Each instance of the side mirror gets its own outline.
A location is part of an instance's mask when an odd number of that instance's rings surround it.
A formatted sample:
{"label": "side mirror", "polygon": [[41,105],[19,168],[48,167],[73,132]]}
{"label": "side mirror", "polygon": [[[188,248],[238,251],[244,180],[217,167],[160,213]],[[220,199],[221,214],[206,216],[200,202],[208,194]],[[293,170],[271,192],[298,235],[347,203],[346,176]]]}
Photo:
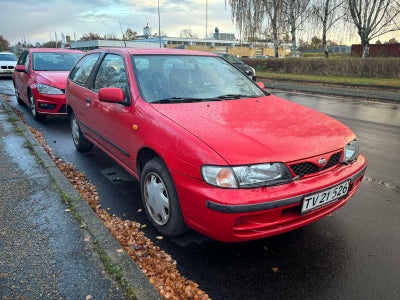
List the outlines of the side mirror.
{"label": "side mirror", "polygon": [[263,82],[256,82],[257,86],[264,90],[265,88],[265,86]]}
{"label": "side mirror", "polygon": [[124,102],[125,98],[123,91],[119,88],[109,87],[111,88],[101,88],[98,93],[98,95],[99,101],[115,103],[120,103]]}
{"label": "side mirror", "polygon": [[23,65],[16,65],[14,71],[19,72],[26,72],[25,66]]}

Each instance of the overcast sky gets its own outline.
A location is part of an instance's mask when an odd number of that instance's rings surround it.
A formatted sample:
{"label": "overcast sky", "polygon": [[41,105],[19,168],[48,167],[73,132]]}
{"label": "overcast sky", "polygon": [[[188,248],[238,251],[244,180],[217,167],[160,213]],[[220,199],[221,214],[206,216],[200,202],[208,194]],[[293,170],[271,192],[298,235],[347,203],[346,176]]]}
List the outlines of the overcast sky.
{"label": "overcast sky", "polygon": [[[120,23],[124,32],[128,27],[140,34],[144,33],[143,28],[147,23],[153,28],[153,33],[158,32],[158,14],[157,10],[158,0],[0,0],[1,17],[0,22],[0,33],[12,45],[24,39],[33,44],[37,42],[42,43],[55,39],[55,31],[61,40],[61,33],[74,39],[74,33],[77,39],[90,32],[97,33],[101,35],[111,34],[122,37]],[[160,0],[161,31],[165,33],[170,37],[179,37],[181,29],[190,29],[200,38],[204,38],[206,34],[206,28],[208,33],[213,32],[216,26],[223,33],[236,33],[236,27],[232,22],[229,6],[225,8],[225,0]],[[208,9],[205,8],[208,1]],[[208,16],[206,21],[206,11]]]}

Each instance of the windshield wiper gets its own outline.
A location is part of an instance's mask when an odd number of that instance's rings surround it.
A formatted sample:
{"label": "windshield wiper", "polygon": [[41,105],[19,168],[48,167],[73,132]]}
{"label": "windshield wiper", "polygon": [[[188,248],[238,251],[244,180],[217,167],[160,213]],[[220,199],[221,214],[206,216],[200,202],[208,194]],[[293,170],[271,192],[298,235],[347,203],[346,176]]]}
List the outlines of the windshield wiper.
{"label": "windshield wiper", "polygon": [[235,94],[224,94],[226,95],[222,95],[215,97],[222,100],[238,99],[243,98],[253,98],[262,97],[259,95],[253,95]]}
{"label": "windshield wiper", "polygon": [[220,101],[219,97],[215,98],[198,98],[180,97],[170,97],[172,98],[167,98],[153,101],[150,103],[188,103],[193,102],[212,101]]}

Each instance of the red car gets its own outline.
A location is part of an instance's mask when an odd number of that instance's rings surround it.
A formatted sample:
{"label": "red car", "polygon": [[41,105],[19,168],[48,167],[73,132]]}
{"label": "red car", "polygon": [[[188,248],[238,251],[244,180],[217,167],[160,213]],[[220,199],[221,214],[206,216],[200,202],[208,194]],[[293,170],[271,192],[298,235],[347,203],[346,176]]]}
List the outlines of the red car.
{"label": "red car", "polygon": [[36,120],[40,121],[45,119],[47,115],[66,115],[65,96],[65,89],[67,77],[69,72],[75,63],[84,53],[80,51],[67,49],[43,48],[30,48],[23,51],[18,61],[13,74],[13,82],[15,90],[15,95],[19,104],[24,104],[29,105],[33,116]]}
{"label": "red car", "polygon": [[209,53],[171,49],[124,49],[97,49],[84,55],[71,71],[66,88],[67,106],[74,144],[80,152],[90,151],[94,144],[103,150],[140,181],[143,205],[151,224],[164,236],[169,237],[181,234],[190,228],[216,240],[231,242],[259,239],[298,228],[326,216],[345,204],[358,188],[366,170],[367,164],[365,157],[359,154],[359,142],[355,134],[347,127],[326,115],[272,95],[265,91],[262,83],[255,83],[219,56]]}

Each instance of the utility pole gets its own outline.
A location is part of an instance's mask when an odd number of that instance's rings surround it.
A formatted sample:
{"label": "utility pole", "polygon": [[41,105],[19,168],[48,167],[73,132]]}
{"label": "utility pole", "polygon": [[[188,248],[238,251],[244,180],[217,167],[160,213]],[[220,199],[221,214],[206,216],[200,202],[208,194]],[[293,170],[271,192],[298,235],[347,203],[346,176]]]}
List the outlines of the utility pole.
{"label": "utility pole", "polygon": [[205,38],[207,38],[208,30],[208,0],[206,0],[206,31]]}
{"label": "utility pole", "polygon": [[158,1],[158,28],[159,38],[160,48],[162,48],[161,36],[161,32],[160,17],[160,7],[159,0]]}

